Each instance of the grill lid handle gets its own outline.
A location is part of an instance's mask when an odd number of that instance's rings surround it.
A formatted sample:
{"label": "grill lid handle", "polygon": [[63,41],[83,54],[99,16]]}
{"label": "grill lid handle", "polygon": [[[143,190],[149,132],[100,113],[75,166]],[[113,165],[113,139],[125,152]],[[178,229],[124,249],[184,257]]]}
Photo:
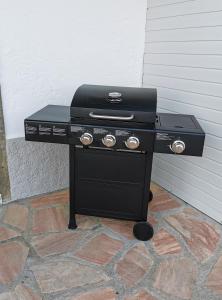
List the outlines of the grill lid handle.
{"label": "grill lid handle", "polygon": [[91,118],[98,119],[116,120],[125,121],[129,121],[134,119],[134,115],[133,114],[129,116],[125,117],[126,116],[118,116],[102,115],[95,114],[92,112],[90,112],[89,115]]}

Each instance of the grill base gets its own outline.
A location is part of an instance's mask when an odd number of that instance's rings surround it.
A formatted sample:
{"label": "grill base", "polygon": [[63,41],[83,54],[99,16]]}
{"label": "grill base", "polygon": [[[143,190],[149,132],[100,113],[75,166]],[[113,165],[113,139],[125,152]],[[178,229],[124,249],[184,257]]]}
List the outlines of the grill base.
{"label": "grill base", "polygon": [[75,213],[89,215],[138,221],[147,221],[148,204],[150,197],[150,180],[153,156],[152,153],[129,153],[113,151],[109,151],[94,149],[82,149],[70,146],[70,217],[69,228],[73,229],[76,228],[75,217]]}

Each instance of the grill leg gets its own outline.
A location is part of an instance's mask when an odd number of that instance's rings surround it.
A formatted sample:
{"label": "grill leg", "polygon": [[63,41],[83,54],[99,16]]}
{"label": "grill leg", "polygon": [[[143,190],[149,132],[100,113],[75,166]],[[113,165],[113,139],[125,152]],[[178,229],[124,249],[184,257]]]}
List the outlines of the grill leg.
{"label": "grill leg", "polygon": [[77,228],[76,220],[75,215],[76,214],[71,213],[71,210],[70,212],[70,216],[69,221],[68,228],[73,230]]}
{"label": "grill leg", "polygon": [[74,192],[73,188],[74,178],[74,171],[75,147],[70,146],[69,149],[70,167],[70,171],[69,169],[70,175],[70,186],[69,193],[70,191],[69,200],[69,221],[68,228],[72,230],[76,229],[77,228],[75,212],[74,199]]}

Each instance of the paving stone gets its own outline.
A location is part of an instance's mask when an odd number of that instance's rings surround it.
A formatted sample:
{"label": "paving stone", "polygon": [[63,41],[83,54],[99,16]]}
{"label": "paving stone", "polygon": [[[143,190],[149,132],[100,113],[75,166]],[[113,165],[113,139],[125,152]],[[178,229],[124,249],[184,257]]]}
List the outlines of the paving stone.
{"label": "paving stone", "polygon": [[97,226],[99,223],[97,218],[92,216],[78,215],[76,215],[76,220],[78,228],[78,229],[87,230],[91,229]]}
{"label": "paving stone", "polygon": [[39,256],[44,257],[71,251],[72,249],[76,244],[79,240],[81,236],[79,232],[76,232],[72,231],[74,232],[53,233],[46,236],[37,236],[32,239],[31,244],[34,248]]}
{"label": "paving stone", "polygon": [[43,207],[57,204],[61,204],[63,205],[69,202],[69,191],[67,190],[64,191],[61,191],[50,194],[44,195],[40,197],[37,197],[31,201],[31,207],[34,208],[39,208]]}
{"label": "paving stone", "polygon": [[23,231],[26,229],[28,221],[28,208],[22,205],[14,204],[10,204],[7,208],[3,221],[5,223],[13,226]]}
{"label": "paving stone", "polygon": [[16,297],[17,295],[18,300],[42,300],[42,297],[41,297],[30,288],[22,284],[21,284],[17,286],[16,285],[15,291]]}
{"label": "paving stone", "polygon": [[16,295],[14,294],[16,293],[10,292],[7,292],[0,294],[0,300],[19,300],[21,299],[17,299]]}
{"label": "paving stone", "polygon": [[117,263],[116,267],[116,271],[127,287],[131,287],[138,283],[144,276],[149,269],[150,269],[152,262],[152,261],[148,252],[146,248],[143,243],[139,243],[139,244],[135,246],[127,252],[121,260]]}
{"label": "paving stone", "polygon": [[17,232],[14,230],[4,227],[0,227],[0,241],[3,241],[8,240],[12,238],[14,238],[22,235],[18,232]]}
{"label": "paving stone", "polygon": [[105,234],[100,234],[91,240],[82,247],[76,254],[77,257],[84,259],[97,264],[104,265],[110,262],[115,255],[120,251],[123,246],[123,242],[120,241],[112,238]]}
{"label": "paving stone", "polygon": [[[111,288],[100,288],[102,289],[97,289],[97,290],[84,293],[78,295],[70,298],[70,300],[116,300],[117,298],[117,296],[115,290]],[[67,300],[69,300],[68,298]]]}
{"label": "paving stone", "polygon": [[195,283],[197,276],[197,271],[196,267],[193,263],[189,258],[180,258],[182,259],[170,260],[165,260],[161,262],[156,273],[154,285],[155,288],[160,290],[172,296],[184,299],[191,299],[192,295],[192,289]]}
{"label": "paving stone", "polygon": [[200,216],[200,212],[197,210],[193,208],[189,207],[185,207],[183,210],[183,213],[186,215],[192,216],[190,215],[195,216]]}
{"label": "paving stone", "polygon": [[190,249],[197,259],[202,262],[206,261],[213,254],[215,250],[220,237],[215,228],[206,222],[193,219],[191,215],[180,213],[175,215],[167,217],[166,220],[170,225],[174,227],[177,231],[181,233],[185,239]]}
{"label": "paving stone", "polygon": [[155,195],[153,199],[150,203],[149,206],[149,210],[153,212],[158,212],[167,210],[177,208],[181,206],[181,204],[174,199],[166,192],[162,192],[162,193],[156,196]]}
{"label": "paving stone", "polygon": [[95,269],[88,266],[77,263],[73,261],[67,260],[60,260],[56,259],[55,261],[39,263],[35,265],[31,266],[31,268],[37,281],[42,293],[49,293],[63,291],[67,289],[75,288],[107,281],[111,279],[101,270],[99,271]]}
{"label": "paving stone", "polygon": [[50,232],[57,232],[65,230],[67,227],[68,221],[66,216],[65,209],[64,207],[51,207],[49,208],[39,209],[34,212],[33,219],[33,223],[32,232],[35,234]]}
{"label": "paving stone", "polygon": [[206,285],[212,290],[217,293],[221,295],[222,295],[222,256],[221,256],[213,268],[213,269],[210,273],[208,277]]}
{"label": "paving stone", "polygon": [[108,227],[114,231],[122,235],[126,238],[130,240],[135,239],[135,238],[133,234],[133,227],[135,223],[135,222],[123,220],[110,219],[106,218],[102,218],[101,221],[102,224]]}
{"label": "paving stone", "polygon": [[150,189],[152,191],[153,195],[155,195],[159,194],[163,192],[165,192],[165,191],[162,187],[155,183],[151,182]]}
{"label": "paving stone", "polygon": [[12,282],[19,274],[23,270],[29,250],[25,245],[20,242],[12,241],[0,245],[0,281],[1,284],[7,284]]}
{"label": "paving stone", "polygon": [[144,290],[142,290],[140,291],[134,295],[126,297],[124,300],[158,300],[155,298],[146,291]]}
{"label": "paving stone", "polygon": [[158,223],[157,219],[153,216],[152,215],[148,215],[147,221],[152,225],[154,226]]}
{"label": "paving stone", "polygon": [[152,240],[153,246],[155,251],[160,255],[171,254],[180,253],[182,249],[180,244],[173,235],[169,234],[166,230],[162,229],[156,233],[155,234]]}

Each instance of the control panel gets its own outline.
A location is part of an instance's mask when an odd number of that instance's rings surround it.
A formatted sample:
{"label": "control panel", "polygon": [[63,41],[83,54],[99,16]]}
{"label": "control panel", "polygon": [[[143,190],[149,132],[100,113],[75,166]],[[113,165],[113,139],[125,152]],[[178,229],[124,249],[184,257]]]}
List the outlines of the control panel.
{"label": "control panel", "polygon": [[204,135],[202,134],[191,133],[175,132],[168,132],[160,131],[156,133],[156,139],[155,141],[154,152],[159,153],[174,154],[183,155],[198,156],[202,156],[204,141]]}
{"label": "control panel", "polygon": [[128,151],[139,152],[151,152],[181,155],[202,156],[204,146],[205,134],[195,117],[191,115],[175,114],[158,113],[154,129],[133,128],[135,127],[127,128],[93,125],[95,124],[86,125],[70,123],[70,112],[69,107],[49,105],[24,120],[25,128],[25,138],[29,141],[34,141],[64,144],[68,144],[79,147],[99,148],[99,149]]}
{"label": "control panel", "polygon": [[109,127],[93,127],[90,125],[80,125],[70,124],[70,134],[69,143],[75,145],[80,146],[96,147],[105,149],[109,150],[113,149],[117,150],[140,151],[153,151],[153,146],[154,138],[155,134],[153,130],[129,129],[120,129]]}
{"label": "control panel", "polygon": [[194,116],[190,115],[172,114],[160,113],[157,115],[156,128],[156,134],[154,150],[155,152],[160,153],[196,156],[202,156],[205,138],[205,134]]}
{"label": "control panel", "polygon": [[26,140],[34,141],[38,141],[54,143],[58,143],[67,144],[68,142],[68,124],[64,123],[39,122],[31,121],[25,121],[25,134]]}

